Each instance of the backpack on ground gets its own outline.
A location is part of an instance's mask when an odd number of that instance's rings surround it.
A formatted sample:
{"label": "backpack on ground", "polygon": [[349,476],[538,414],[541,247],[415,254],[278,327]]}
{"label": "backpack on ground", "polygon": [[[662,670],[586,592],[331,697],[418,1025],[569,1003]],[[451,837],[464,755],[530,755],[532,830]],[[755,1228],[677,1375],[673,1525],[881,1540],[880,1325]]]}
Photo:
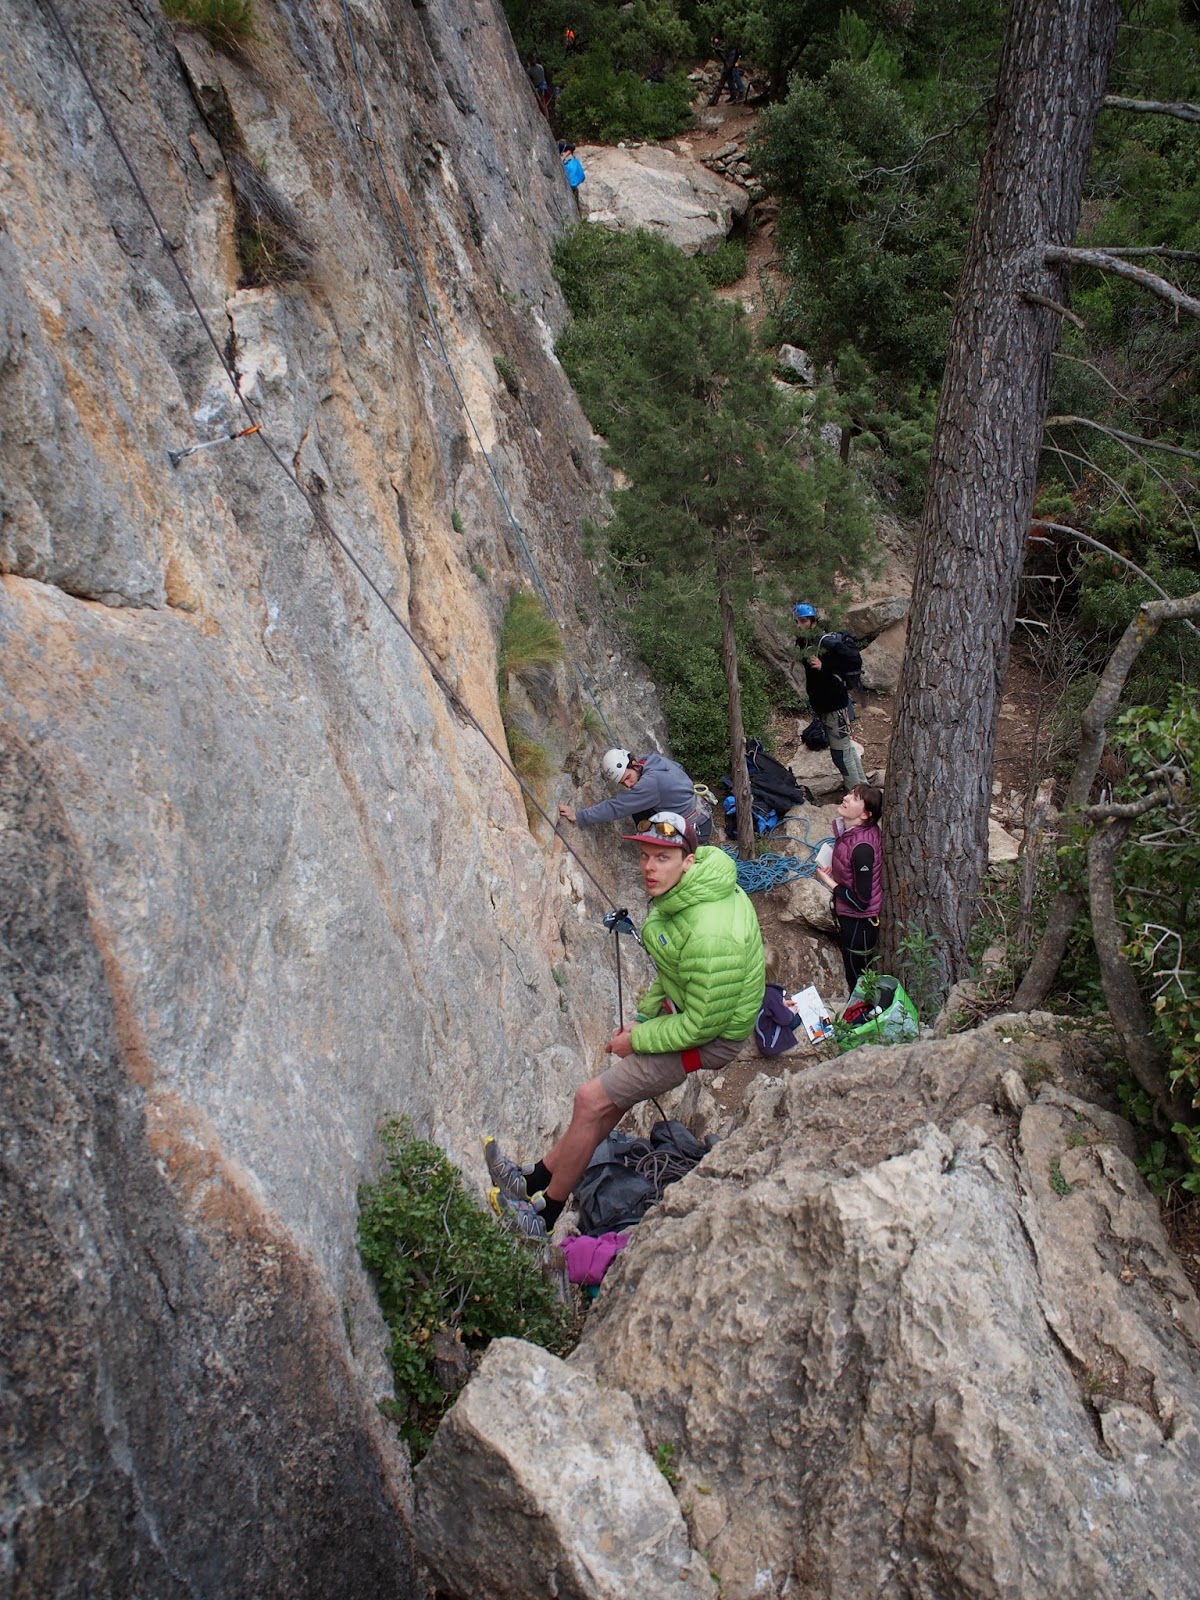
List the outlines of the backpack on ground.
{"label": "backpack on ground", "polygon": [[614,1132],[597,1147],[585,1172],[575,1186],[574,1194],[578,1209],[580,1233],[593,1237],[635,1226],[647,1210],[660,1199],[665,1185],[683,1176],[707,1153],[707,1148],[681,1123],[673,1119],[656,1123],[648,1139]]}

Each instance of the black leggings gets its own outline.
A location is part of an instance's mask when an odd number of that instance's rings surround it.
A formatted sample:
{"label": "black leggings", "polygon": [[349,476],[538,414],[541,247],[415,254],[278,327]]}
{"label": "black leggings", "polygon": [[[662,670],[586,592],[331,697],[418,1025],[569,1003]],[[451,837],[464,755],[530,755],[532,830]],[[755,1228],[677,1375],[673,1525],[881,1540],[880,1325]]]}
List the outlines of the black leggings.
{"label": "black leggings", "polygon": [[837,916],[839,939],[847,984],[851,992],[870,963],[878,940],[879,924],[877,918],[844,915],[838,911]]}

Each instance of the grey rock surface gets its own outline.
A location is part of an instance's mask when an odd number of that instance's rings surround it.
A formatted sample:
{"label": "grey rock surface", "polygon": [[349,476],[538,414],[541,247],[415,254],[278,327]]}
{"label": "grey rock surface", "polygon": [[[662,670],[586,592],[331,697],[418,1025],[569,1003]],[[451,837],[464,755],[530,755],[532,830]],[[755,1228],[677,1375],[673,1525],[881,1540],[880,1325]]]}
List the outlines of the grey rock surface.
{"label": "grey rock surface", "polygon": [[910,607],[910,596],[906,593],[872,599],[850,606],[846,612],[845,623],[847,629],[860,641],[871,641],[893,624],[907,617]]}
{"label": "grey rock surface", "polygon": [[586,220],[619,232],[642,228],[670,240],[687,255],[710,254],[728,235],[735,219],[744,215],[749,203],[744,189],[708,171],[699,161],[678,154],[665,147],[644,145],[634,149],[590,146],[579,150],[588,175],[580,196]]}
{"label": "grey rock surface", "polygon": [[902,620],[889,626],[862,650],[862,681],[865,688],[888,694],[895,694],[899,687],[908,625]]}
{"label": "grey rock surface", "polygon": [[648,1447],[629,1396],[604,1386],[539,1347],[508,1338],[491,1343],[480,1367],[443,1422],[416,1475],[416,1533],[421,1553],[443,1593],[460,1600],[503,1596],[505,1600],[627,1600],[634,1595],[649,1600],[715,1600],[716,1590],[703,1559],[692,1550],[678,1503]]}
{"label": "grey rock surface", "polygon": [[1085,1600],[1194,1595],[1200,1536],[1192,1510],[1200,1483],[1200,1307],[1167,1246],[1156,1208],[1130,1162],[1125,1125],[1051,1083],[1015,1118],[1006,1073],[1061,1073],[1071,1049],[1051,1018],[1007,1018],[946,1042],[862,1051],[782,1080],[758,1079],[741,1125],[650,1215],[610,1276],[572,1363],[633,1395],[647,1436],[676,1442],[693,1543],[706,1550],[728,1600],[801,1594],[839,1600],[1053,1595]]}
{"label": "grey rock surface", "polygon": [[27,745],[0,718],[0,1134],[5,1172],[0,1234],[4,1335],[0,1367],[0,1436],[4,1459],[0,1593],[26,1600],[81,1594],[175,1597],[269,1595],[417,1596],[423,1591],[406,1526],[407,1484],[388,1436],[353,1370],[342,1317],[310,1260],[264,1203],[251,1174],[224,1154],[213,1122],[154,1081],[112,954],[91,921],[84,864],[45,773]]}
{"label": "grey rock surface", "polygon": [[[255,39],[225,54],[149,6],[63,0],[61,14],[171,246],[161,240],[49,11],[17,0],[0,10],[0,134],[5,152],[0,267],[0,720],[13,749],[33,750],[75,861],[116,1027],[103,1075],[74,1032],[55,1057],[54,1100],[120,1118],[121,1145],[54,1128],[33,1083],[13,1084],[4,1200],[46,1184],[40,1240],[17,1261],[22,1306],[65,1308],[61,1341],[52,1318],[5,1391],[23,1469],[3,1480],[3,1524],[46,1542],[38,1597],[80,1592],[295,1596],[304,1560],[323,1593],[416,1593],[403,1524],[404,1455],[363,1419],[391,1387],[384,1328],[355,1249],[356,1185],[374,1172],[380,1119],[401,1112],[480,1179],[479,1132],[543,1149],[612,1028],[616,980],[593,886],[525,804],[503,764],[495,644],[508,597],[533,583],[530,559],[622,738],[658,735],[651,693],[619,643],[573,534],[583,516],[602,513],[607,482],[596,443],[551,349],[566,312],[549,267],[553,240],[574,214],[557,155],[495,4],[400,9],[375,0],[255,7]],[[251,281],[238,252],[247,194],[269,192],[309,245],[285,281]],[[563,673],[540,696],[545,739],[566,770],[547,800],[579,799],[568,773],[589,766],[579,681]],[[635,869],[609,840],[581,843],[589,868],[629,904]],[[246,427],[253,416],[262,433],[178,460],[169,453]],[[111,1315],[102,1286],[111,1275],[147,1313]],[[348,16],[370,108],[374,147],[346,33]],[[382,186],[377,152],[390,178],[412,256]],[[518,373],[519,399],[499,379],[498,354]],[[255,1528],[262,1554],[231,1575]],[[314,520],[317,507],[363,569]]]}
{"label": "grey rock surface", "polygon": [[815,374],[811,359],[806,351],[801,348],[785,343],[780,346],[776,353],[777,365],[790,370],[803,385],[811,385],[815,380]]}

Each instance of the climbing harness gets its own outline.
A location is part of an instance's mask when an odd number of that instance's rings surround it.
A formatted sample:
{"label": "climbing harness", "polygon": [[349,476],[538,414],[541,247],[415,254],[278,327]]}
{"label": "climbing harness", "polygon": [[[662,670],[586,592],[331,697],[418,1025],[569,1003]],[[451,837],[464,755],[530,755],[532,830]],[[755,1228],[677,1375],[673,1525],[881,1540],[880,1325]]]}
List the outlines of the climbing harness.
{"label": "climbing harness", "polygon": [[215,439],[195,444],[179,450],[169,450],[168,455],[173,467],[178,468],[182,460],[198,452],[210,449],[227,442],[231,442],[261,432],[261,423],[257,423],[241,430],[222,435]]}

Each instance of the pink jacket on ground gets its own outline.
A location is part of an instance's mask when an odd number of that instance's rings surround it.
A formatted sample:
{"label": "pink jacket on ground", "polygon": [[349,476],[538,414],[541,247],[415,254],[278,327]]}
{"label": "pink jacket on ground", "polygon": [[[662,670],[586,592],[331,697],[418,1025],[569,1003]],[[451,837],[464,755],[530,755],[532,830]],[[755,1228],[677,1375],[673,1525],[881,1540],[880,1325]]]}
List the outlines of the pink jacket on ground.
{"label": "pink jacket on ground", "polygon": [[627,1245],[630,1236],[628,1232],[609,1232],[596,1237],[574,1236],[564,1240],[561,1247],[566,1257],[569,1280],[573,1283],[586,1286],[597,1286],[620,1251]]}

